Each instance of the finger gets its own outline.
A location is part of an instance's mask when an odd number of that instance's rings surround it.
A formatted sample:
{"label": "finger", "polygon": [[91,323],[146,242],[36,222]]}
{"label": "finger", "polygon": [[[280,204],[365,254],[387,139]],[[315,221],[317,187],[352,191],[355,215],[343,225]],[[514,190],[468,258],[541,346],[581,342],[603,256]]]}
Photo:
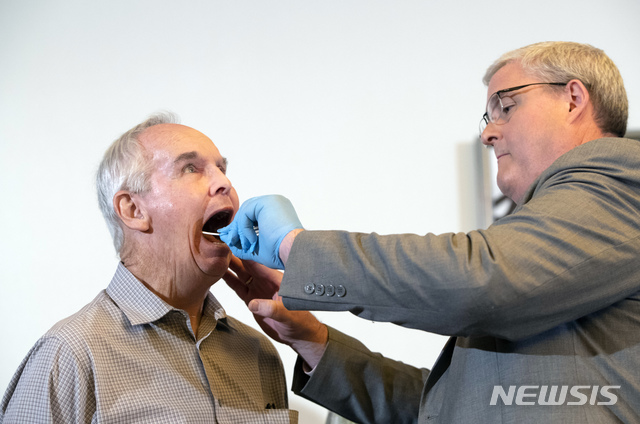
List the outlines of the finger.
{"label": "finger", "polygon": [[271,280],[277,281],[281,281],[283,274],[280,270],[275,270],[268,267],[257,262],[250,260],[242,260],[242,263],[246,271],[252,275],[263,278],[267,278]]}
{"label": "finger", "polygon": [[239,247],[239,242],[238,229],[237,222],[233,221],[227,226],[219,230],[221,240],[230,246],[234,246]]}
{"label": "finger", "polygon": [[244,252],[253,253],[255,250],[257,244],[258,238],[253,228],[254,224],[251,220],[247,220],[238,225],[239,229],[238,233],[240,240],[241,245]]}
{"label": "finger", "polygon": [[279,306],[278,302],[272,300],[260,299],[253,299],[248,305],[249,310],[253,313],[262,317],[267,318],[271,318],[277,321],[277,317],[280,315],[278,310]]}
{"label": "finger", "polygon": [[[253,229],[254,225],[254,218],[255,212],[251,204],[250,200],[243,203],[234,218],[230,226],[233,231],[232,245],[240,247],[245,252],[247,252],[257,237]],[[240,245],[238,246],[238,240]]]}
{"label": "finger", "polygon": [[253,255],[249,253],[245,253],[242,249],[237,247],[233,245],[228,245],[229,248],[233,255],[239,258],[244,259],[250,259],[254,256]]}
{"label": "finger", "polygon": [[248,268],[245,268],[245,265],[242,260],[237,257],[233,254],[230,261],[229,268],[233,271],[238,275],[244,273],[248,274],[250,273]]}
{"label": "finger", "polygon": [[227,271],[222,277],[226,284],[231,288],[241,297],[246,294],[247,288],[236,275],[229,271]]}

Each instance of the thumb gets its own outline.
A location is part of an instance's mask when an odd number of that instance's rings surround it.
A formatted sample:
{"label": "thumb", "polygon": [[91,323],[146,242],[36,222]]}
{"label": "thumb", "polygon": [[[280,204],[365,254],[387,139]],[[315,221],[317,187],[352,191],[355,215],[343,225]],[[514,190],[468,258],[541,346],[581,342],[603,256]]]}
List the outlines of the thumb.
{"label": "thumb", "polygon": [[249,302],[248,307],[251,312],[262,317],[267,318],[274,318],[277,312],[277,302],[272,300],[262,299],[254,299]]}

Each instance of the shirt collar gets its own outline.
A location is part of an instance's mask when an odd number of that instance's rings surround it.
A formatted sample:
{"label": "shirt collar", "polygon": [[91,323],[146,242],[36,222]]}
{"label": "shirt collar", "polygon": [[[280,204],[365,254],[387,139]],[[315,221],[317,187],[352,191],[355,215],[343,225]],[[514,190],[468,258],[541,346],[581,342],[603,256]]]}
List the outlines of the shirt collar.
{"label": "shirt collar", "polygon": [[[107,293],[124,313],[132,325],[148,324],[160,319],[170,312],[178,309],[171,306],[152,292],[142,283],[121,263],[119,263],[116,271],[109,285],[106,290]],[[208,292],[204,303],[203,312],[203,317],[208,317],[230,328],[225,311],[212,293]]]}

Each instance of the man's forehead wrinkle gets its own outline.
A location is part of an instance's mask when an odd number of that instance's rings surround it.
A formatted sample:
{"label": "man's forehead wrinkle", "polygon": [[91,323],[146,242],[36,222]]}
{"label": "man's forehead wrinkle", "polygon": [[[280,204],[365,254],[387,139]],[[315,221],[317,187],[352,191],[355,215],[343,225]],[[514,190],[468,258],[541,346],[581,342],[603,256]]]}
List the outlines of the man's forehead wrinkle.
{"label": "man's forehead wrinkle", "polygon": [[226,157],[221,157],[214,142],[203,134],[193,128],[179,124],[159,124],[146,129],[140,134],[139,139],[150,158],[159,159],[163,161],[168,161],[167,165],[173,164],[174,165],[182,161],[189,160],[204,159],[203,153],[196,150],[181,153],[177,156],[172,155],[168,150],[162,147],[171,145],[178,146],[188,139],[192,136],[197,136],[196,139],[201,140],[206,139],[211,145],[217,153],[218,159],[214,161],[218,166],[222,166],[226,169],[228,165],[228,161]]}

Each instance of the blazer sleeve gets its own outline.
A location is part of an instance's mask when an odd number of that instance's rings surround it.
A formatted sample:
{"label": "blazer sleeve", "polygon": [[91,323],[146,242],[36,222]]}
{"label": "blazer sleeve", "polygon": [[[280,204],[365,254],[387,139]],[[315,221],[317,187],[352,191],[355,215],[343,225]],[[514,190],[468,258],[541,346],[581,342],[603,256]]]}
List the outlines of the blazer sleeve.
{"label": "blazer sleeve", "polygon": [[[526,338],[609,306],[640,291],[640,200],[638,180],[626,180],[620,164],[585,161],[586,154],[575,154],[559,161],[535,183],[524,206],[487,229],[467,233],[382,235],[327,231],[299,233],[292,247],[280,292],[286,307],[290,309],[349,311],[363,318],[390,322],[439,334],[461,336],[491,336],[512,340]],[[630,174],[637,176],[637,169]]]}
{"label": "blazer sleeve", "polygon": [[302,360],[297,360],[292,387],[295,393],[321,405],[352,421],[362,423],[415,423],[418,417],[422,391],[429,371],[386,358],[379,354],[372,352],[358,341],[334,329],[329,326],[329,339],[326,351],[310,377],[302,371]]}

